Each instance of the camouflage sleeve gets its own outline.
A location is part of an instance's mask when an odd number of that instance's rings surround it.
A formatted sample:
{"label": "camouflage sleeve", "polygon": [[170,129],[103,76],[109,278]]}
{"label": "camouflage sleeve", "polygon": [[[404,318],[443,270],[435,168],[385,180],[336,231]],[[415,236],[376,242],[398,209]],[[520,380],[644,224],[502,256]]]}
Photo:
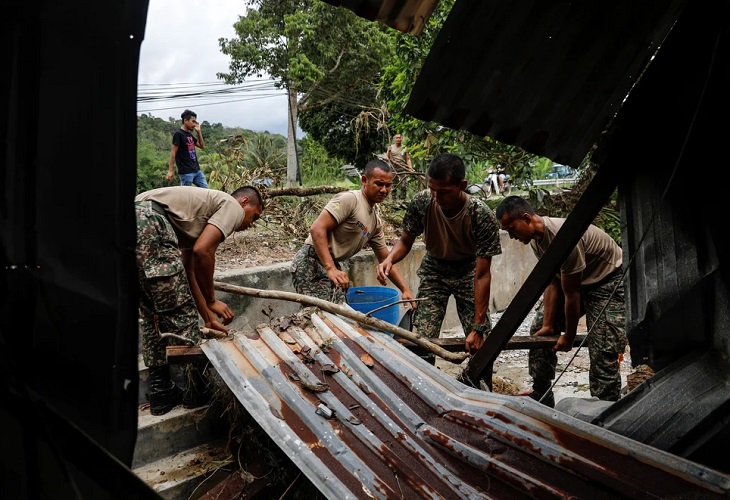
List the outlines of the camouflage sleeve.
{"label": "camouflage sleeve", "polygon": [[431,202],[431,197],[428,190],[423,190],[414,196],[414,198],[409,203],[400,228],[406,233],[414,237],[416,237],[423,233],[424,229],[424,221],[426,212],[428,207]]}
{"label": "camouflage sleeve", "polygon": [[472,223],[476,244],[476,257],[489,257],[501,254],[501,247],[499,229],[499,225],[493,211],[483,202],[475,198],[471,198],[473,204],[470,208],[472,217]]}

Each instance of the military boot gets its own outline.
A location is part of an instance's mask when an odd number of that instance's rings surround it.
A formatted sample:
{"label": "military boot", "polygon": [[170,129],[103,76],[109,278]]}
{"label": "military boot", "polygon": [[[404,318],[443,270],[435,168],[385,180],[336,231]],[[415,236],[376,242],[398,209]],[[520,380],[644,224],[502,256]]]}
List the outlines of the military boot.
{"label": "military boot", "polygon": [[163,415],[182,402],[183,392],[171,379],[168,365],[149,367],[149,389],[150,413],[153,415]]}
{"label": "military boot", "polygon": [[530,395],[531,398],[553,409],[555,405],[554,395],[551,389],[552,381],[533,380],[533,391]]}
{"label": "military boot", "polygon": [[551,387],[552,383],[551,381],[545,381],[537,379],[533,381],[533,389],[534,390],[518,394],[520,396],[527,396],[551,408],[554,408],[555,404],[554,394],[550,387]]}

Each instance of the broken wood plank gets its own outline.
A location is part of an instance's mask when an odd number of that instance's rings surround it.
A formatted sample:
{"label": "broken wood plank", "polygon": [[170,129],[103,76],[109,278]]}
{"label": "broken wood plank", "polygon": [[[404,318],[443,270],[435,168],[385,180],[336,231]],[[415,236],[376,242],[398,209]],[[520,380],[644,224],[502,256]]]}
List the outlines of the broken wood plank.
{"label": "broken wood plank", "polygon": [[199,346],[184,346],[174,345],[166,347],[166,356],[168,364],[172,365],[194,363],[207,362],[207,357]]}

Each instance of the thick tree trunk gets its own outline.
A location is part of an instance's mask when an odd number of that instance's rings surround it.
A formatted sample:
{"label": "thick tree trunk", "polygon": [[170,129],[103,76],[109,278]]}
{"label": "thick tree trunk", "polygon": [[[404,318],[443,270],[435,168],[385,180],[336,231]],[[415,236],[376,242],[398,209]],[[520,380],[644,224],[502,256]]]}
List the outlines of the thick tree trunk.
{"label": "thick tree trunk", "polygon": [[297,183],[298,163],[298,159],[296,151],[296,130],[298,117],[297,108],[297,93],[296,89],[288,88],[288,124],[287,147],[287,187],[294,187]]}

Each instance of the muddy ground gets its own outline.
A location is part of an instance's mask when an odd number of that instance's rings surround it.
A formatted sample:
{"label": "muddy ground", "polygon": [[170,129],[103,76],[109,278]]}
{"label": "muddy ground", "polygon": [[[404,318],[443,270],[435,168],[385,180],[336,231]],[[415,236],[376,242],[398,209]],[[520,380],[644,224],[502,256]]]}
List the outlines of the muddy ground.
{"label": "muddy ground", "polygon": [[[587,347],[575,348],[570,353],[558,352],[558,379],[553,389],[556,402],[566,397],[591,398],[588,382],[588,375],[589,359]],[[498,357],[494,364],[493,379],[493,392],[505,394],[515,394],[532,390],[531,379],[528,373],[528,350],[504,350]],[[468,364],[468,359],[460,364],[455,364],[439,358],[435,364],[438,368],[451,375],[458,377]],[[633,372],[628,347],[621,364],[622,388],[627,386],[627,376]],[[514,335],[529,335],[529,329],[534,313],[530,312]],[[442,332],[442,337],[463,337],[463,331],[460,327]],[[581,319],[578,329],[579,334],[586,334],[585,320]],[[493,326],[499,320],[501,313],[490,315]]]}

